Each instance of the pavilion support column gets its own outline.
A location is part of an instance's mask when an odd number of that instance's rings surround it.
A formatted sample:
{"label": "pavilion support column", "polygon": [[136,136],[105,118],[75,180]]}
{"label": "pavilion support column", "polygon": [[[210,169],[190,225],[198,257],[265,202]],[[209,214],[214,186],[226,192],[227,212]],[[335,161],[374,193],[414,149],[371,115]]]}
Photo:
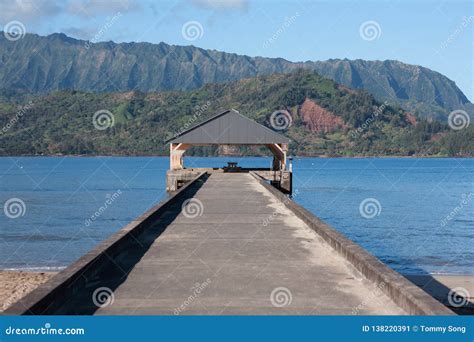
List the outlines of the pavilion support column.
{"label": "pavilion support column", "polygon": [[274,171],[285,170],[286,166],[286,156],[287,144],[269,144],[266,146],[270,149],[274,156],[273,159],[273,169]]}
{"label": "pavilion support column", "polygon": [[281,161],[281,170],[285,170],[286,168],[286,161],[288,148],[288,144],[279,144],[280,147],[283,154]]}
{"label": "pavilion support column", "polygon": [[176,144],[171,143],[170,146],[170,170],[179,170],[184,168],[183,159],[183,155],[185,151],[189,148],[189,145],[180,143]]}

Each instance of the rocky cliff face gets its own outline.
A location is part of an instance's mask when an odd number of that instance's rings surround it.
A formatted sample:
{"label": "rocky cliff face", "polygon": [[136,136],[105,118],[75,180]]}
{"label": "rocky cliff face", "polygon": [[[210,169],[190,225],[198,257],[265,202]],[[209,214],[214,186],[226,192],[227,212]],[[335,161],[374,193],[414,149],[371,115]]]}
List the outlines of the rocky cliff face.
{"label": "rocky cliff face", "polygon": [[299,115],[304,125],[313,133],[326,133],[330,132],[346,127],[342,119],[334,114],[318,105],[315,101],[309,99],[305,99],[299,110]]}
{"label": "rocky cliff face", "polygon": [[420,66],[407,64],[394,60],[377,61],[351,60],[331,60],[314,62],[315,70],[322,75],[352,88],[365,89],[379,99],[393,102],[395,98],[406,106],[416,108],[408,103],[413,100],[450,110],[459,109],[470,102],[453,81],[439,73]]}
{"label": "rocky cliff face", "polygon": [[413,126],[415,126],[417,124],[417,120],[415,116],[411,113],[410,112],[406,112],[405,115],[406,121]]}

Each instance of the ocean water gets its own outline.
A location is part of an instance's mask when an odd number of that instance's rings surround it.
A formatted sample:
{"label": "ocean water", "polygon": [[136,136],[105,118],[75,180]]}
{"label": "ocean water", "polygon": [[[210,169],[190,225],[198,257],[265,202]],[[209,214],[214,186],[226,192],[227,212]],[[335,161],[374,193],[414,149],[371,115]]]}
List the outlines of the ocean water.
{"label": "ocean water", "polygon": [[[381,259],[391,267],[404,274],[438,273],[443,274],[474,274],[474,159],[363,158],[359,159],[333,158],[297,158],[293,161],[294,181],[294,200]],[[133,219],[167,196],[165,189],[165,173],[169,164],[167,157],[6,157],[0,159],[0,269],[60,269],[71,263]],[[270,167],[271,158],[197,158],[187,157],[184,164],[189,167],[215,167],[225,165],[227,161],[238,161],[241,166]]]}

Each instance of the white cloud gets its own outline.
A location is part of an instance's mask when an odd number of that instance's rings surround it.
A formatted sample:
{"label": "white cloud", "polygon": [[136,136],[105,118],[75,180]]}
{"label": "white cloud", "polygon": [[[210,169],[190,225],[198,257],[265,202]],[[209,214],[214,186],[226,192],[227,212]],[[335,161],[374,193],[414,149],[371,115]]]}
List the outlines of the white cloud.
{"label": "white cloud", "polygon": [[93,28],[86,28],[66,27],[68,28],[63,28],[61,31],[69,36],[80,39],[88,40],[92,37],[96,30]]}
{"label": "white cloud", "polygon": [[92,17],[102,15],[112,15],[118,12],[124,13],[137,10],[141,8],[139,2],[135,0],[68,0],[64,1],[56,0],[0,0],[0,20],[3,25],[12,20],[18,20],[27,23],[38,22],[45,18],[51,18],[63,14],[82,17]]}
{"label": "white cloud", "polygon": [[62,9],[60,3],[56,1],[38,0],[0,0],[0,19],[4,25],[11,20],[16,20],[30,22],[40,21],[42,18],[54,16],[60,13]]}

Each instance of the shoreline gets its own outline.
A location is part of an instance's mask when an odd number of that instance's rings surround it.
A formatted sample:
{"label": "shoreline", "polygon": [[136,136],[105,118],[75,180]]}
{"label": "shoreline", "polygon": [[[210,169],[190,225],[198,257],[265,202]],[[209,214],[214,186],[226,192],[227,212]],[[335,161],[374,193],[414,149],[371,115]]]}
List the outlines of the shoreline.
{"label": "shoreline", "polygon": [[67,268],[69,266],[59,266],[57,267],[32,267],[20,268],[22,267],[16,268],[0,268],[0,273],[5,272],[14,272],[35,273],[57,273]]}
{"label": "shoreline", "polygon": [[[474,156],[446,156],[428,155],[416,156],[384,155],[362,156],[340,156],[318,155],[290,155],[294,159],[316,158],[325,159],[388,159],[392,158],[393,159],[472,159]],[[0,158],[10,158],[14,157],[21,158],[92,158],[142,158],[146,157],[153,158],[169,158],[169,155],[152,155],[148,154],[140,155],[141,154],[129,155],[118,154],[102,155],[98,154],[80,155],[69,154],[67,155],[0,155]],[[210,156],[198,156],[186,155],[186,157],[201,158],[210,158],[243,157],[240,155]],[[271,155],[247,155],[243,158],[266,158],[264,157],[271,158]]]}

